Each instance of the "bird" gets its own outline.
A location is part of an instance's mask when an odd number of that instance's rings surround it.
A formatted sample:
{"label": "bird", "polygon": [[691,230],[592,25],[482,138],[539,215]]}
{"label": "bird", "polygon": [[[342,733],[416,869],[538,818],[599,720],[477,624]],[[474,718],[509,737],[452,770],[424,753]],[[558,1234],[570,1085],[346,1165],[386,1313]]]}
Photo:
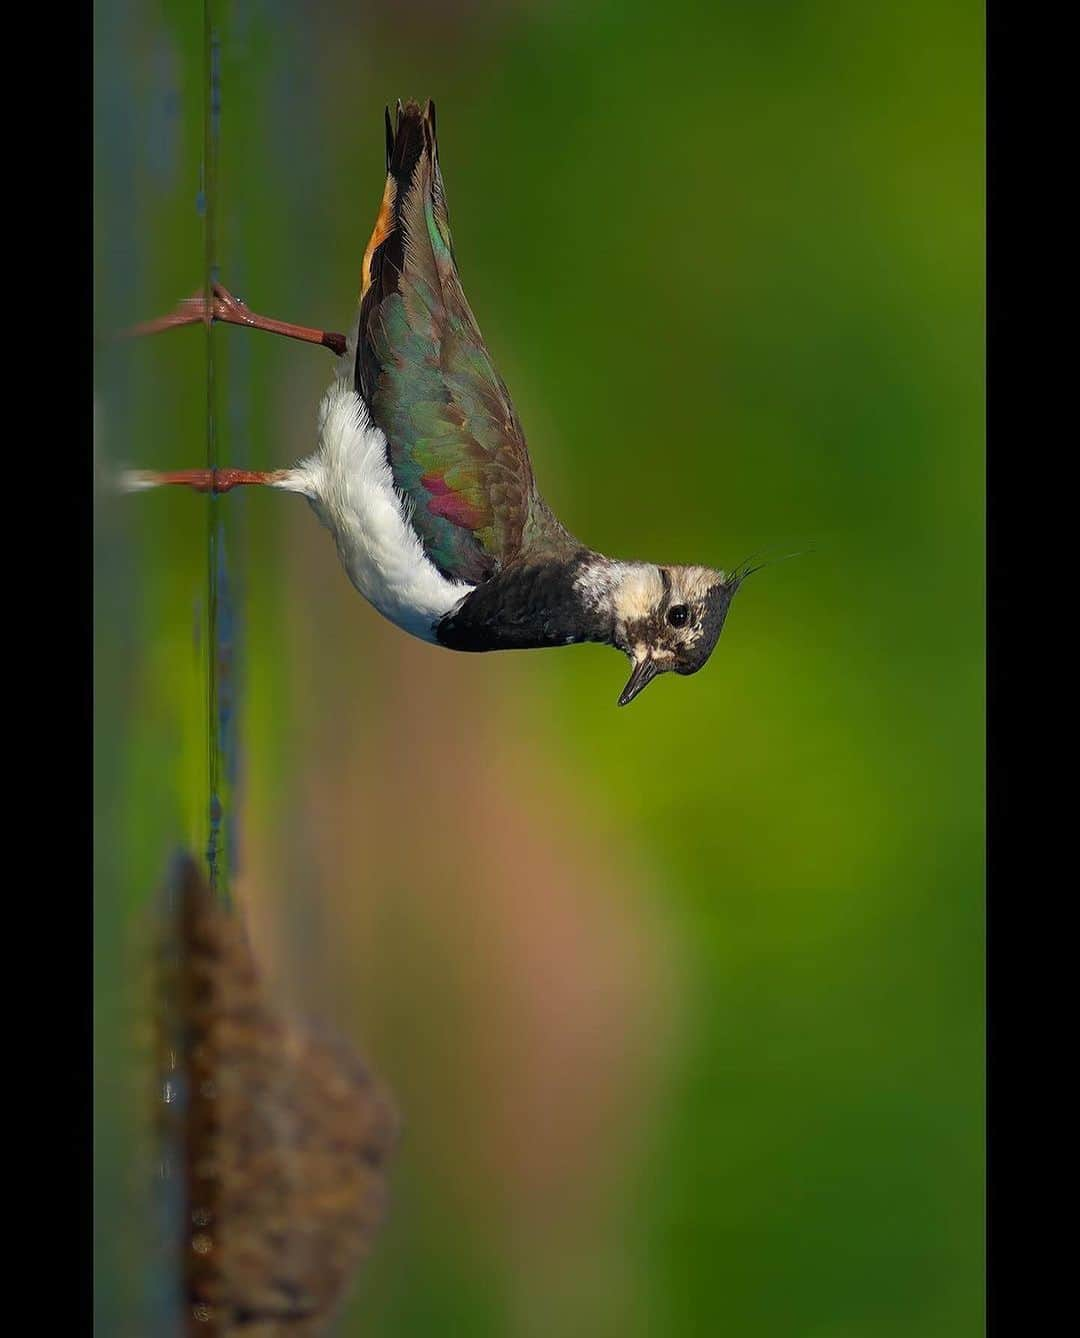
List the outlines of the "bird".
{"label": "bird", "polygon": [[435,104],[397,101],[394,119],[385,109],[386,181],[375,224],[363,255],[358,311],[347,336],[259,316],[220,284],[181,303],[174,313],[131,330],[148,334],[190,322],[219,320],[321,345],[336,355],[335,373],[318,409],[318,449],[291,469],[128,471],[129,490],[175,483],[218,494],[251,483],[302,495],[331,535],[349,580],[375,609],[398,627],[421,640],[464,653],[599,643],[611,645],[629,658],[631,668],[617,704],[625,707],[662,674],[693,675],[707,663],[720,637],[734,595],[753,568],[721,569],[611,558],[581,542],[561,523],[538,489],[523,428],[478,327],[459,278],[439,157]]}

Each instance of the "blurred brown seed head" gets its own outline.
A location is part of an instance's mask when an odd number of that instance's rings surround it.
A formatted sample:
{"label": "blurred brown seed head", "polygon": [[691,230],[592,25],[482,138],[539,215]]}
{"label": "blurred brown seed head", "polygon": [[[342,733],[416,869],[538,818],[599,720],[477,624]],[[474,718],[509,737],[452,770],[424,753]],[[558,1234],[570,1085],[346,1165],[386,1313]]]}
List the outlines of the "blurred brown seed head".
{"label": "blurred brown seed head", "polygon": [[163,1073],[162,1129],[171,1162],[182,1168],[184,1219],[178,1238],[189,1333],[269,1338],[276,1334],[313,1335],[325,1330],[383,1218],[386,1200],[385,1164],[396,1139],[397,1121],[390,1102],[353,1050],[340,1038],[280,1012],[268,998],[239,915],[224,908],[202,879],[193,860],[185,856],[177,865],[160,954],[160,1050]]}

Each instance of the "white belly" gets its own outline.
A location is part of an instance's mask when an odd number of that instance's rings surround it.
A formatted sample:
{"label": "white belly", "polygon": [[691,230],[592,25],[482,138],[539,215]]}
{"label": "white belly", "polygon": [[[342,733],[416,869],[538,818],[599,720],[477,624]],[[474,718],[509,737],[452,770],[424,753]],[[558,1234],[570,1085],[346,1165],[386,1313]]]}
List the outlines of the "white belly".
{"label": "white belly", "polygon": [[326,392],[319,409],[319,451],[304,462],[280,486],[305,493],[323,524],[332,532],[343,564],[352,583],[381,614],[412,635],[435,644],[434,624],[476,587],[444,577],[426,556],[422,543],[410,522],[406,504],[394,488],[385,436],[370,420],[362,400],[345,380],[336,380]]}

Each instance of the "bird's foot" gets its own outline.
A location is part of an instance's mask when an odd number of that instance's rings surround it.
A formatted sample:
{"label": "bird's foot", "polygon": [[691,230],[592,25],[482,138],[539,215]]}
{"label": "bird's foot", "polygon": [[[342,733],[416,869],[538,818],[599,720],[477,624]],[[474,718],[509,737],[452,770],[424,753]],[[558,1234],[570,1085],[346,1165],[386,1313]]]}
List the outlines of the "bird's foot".
{"label": "bird's foot", "polygon": [[208,306],[204,292],[198,292],[187,298],[181,300],[173,311],[163,316],[131,326],[122,332],[122,337],[140,337],[195,323],[209,323],[212,318],[213,304]]}
{"label": "bird's foot", "polygon": [[211,285],[209,299],[205,292],[198,292],[180,301],[174,311],[163,316],[136,325],[123,332],[128,336],[144,336],[195,323],[211,324],[216,321],[244,326],[327,347],[339,357],[346,351],[346,337],[342,334],[277,320],[252,312],[249,307],[221,284],[216,282]]}

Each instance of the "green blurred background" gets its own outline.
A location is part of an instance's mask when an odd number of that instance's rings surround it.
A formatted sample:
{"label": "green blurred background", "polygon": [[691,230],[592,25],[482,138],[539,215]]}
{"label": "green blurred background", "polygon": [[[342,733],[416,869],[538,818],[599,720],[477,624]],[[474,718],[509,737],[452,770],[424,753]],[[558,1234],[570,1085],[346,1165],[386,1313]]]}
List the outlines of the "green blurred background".
{"label": "green blurred background", "polygon": [[[395,1092],[404,1119],[390,1219],[341,1319],[340,1334],[595,1337],[719,1333],[785,1338],[953,1338],[983,1332],[983,10],[980,4],[537,0],[290,5],[278,0],[211,2],[215,97],[209,173],[203,169],[208,50],[198,6],[101,0],[96,8],[97,526],[97,1326],[104,1334],[164,1333],[169,1282],[145,1247],[156,1151],[146,1138],[145,941],[155,893],[176,845],[207,848],[210,770],[219,770],[227,880],[279,997],[345,1031]],[[167,310],[205,280],[207,218],[220,277],[258,312],[346,329],[383,183],[382,107],[399,96],[436,98],[450,215],[465,289],[527,431],[540,486],[568,527],[603,552],[729,567],[753,552],[814,551],[754,576],[738,596],[716,655],[699,677],[662,680],[628,711],[614,708],[626,666],[607,648],[459,658],[400,635],[351,591],[326,534],[297,499],[253,490],[212,501],[178,489],[116,499],[107,484],[117,466],[288,465],[314,447],[316,405],[332,369],[325,352],[223,326],[116,344],[113,331]],[[207,665],[215,657],[219,718],[207,725]],[[216,635],[208,641],[208,571],[218,594]]]}

